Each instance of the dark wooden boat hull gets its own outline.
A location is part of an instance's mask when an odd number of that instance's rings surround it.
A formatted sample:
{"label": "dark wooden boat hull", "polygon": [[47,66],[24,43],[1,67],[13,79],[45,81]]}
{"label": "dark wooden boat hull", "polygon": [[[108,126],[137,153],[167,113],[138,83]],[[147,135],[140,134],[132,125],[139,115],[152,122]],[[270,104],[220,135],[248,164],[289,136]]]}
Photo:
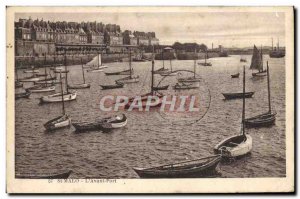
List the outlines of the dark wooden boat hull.
{"label": "dark wooden boat hull", "polygon": [[145,169],[133,168],[136,173],[142,178],[190,178],[203,177],[210,176],[214,173],[215,173],[216,168],[221,160],[221,156],[219,156],[212,161],[210,162],[206,165],[199,167],[196,166],[183,168],[181,169],[175,169],[171,167],[170,169],[166,170],[149,170]]}
{"label": "dark wooden boat hull", "polygon": [[162,90],[168,90],[169,85],[165,85],[167,86],[155,87],[153,87],[154,92],[155,91]]}
{"label": "dark wooden boat hull", "polygon": [[83,125],[79,123],[75,123],[73,122],[72,124],[75,128],[77,133],[78,132],[92,131],[95,130],[102,130],[101,126],[100,124],[92,123],[94,124],[90,123],[92,124]]}
{"label": "dark wooden boat hull", "polygon": [[45,175],[31,175],[21,174],[17,174],[16,173],[15,178],[20,179],[67,179],[70,175],[72,172],[72,170],[69,170],[69,171],[57,174]]}
{"label": "dark wooden boat hull", "polygon": [[120,83],[118,83],[114,85],[100,85],[102,88],[102,90],[115,89],[119,88],[123,88],[124,86],[124,84]]}
{"label": "dark wooden boat hull", "polygon": [[239,74],[240,73],[231,75],[231,78],[239,78]]}
{"label": "dark wooden boat hull", "polygon": [[31,92],[26,92],[24,93],[19,93],[15,94],[15,99],[28,98],[29,98],[29,97],[31,94]]}
{"label": "dark wooden boat hull", "polygon": [[[233,99],[238,99],[243,98],[243,93],[222,93],[226,100]],[[245,98],[251,98],[253,96],[254,92],[245,92]]]}
{"label": "dark wooden boat hull", "polygon": [[245,126],[248,128],[267,127],[271,126],[275,124],[276,117],[276,113],[266,113],[254,117],[245,119]]}

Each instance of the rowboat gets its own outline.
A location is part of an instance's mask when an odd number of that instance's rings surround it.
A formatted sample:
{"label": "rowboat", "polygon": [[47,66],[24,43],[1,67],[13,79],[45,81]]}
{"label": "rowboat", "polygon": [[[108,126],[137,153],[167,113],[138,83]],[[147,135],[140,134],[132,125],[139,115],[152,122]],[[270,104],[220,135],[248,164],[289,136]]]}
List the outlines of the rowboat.
{"label": "rowboat", "polygon": [[68,85],[68,88],[73,89],[79,89],[90,88],[90,84],[87,84],[85,80],[85,78],[83,64],[82,57],[81,59],[82,73],[83,79],[83,83],[81,84]]}
{"label": "rowboat", "polygon": [[[47,103],[62,102],[62,93],[54,93],[56,94],[44,96],[40,98],[40,102],[43,103]],[[77,96],[77,92],[75,91],[71,92],[64,92],[63,96],[63,100],[66,101],[70,101],[75,100]]]}
{"label": "rowboat", "polygon": [[32,77],[22,78],[24,79],[19,79],[20,82],[35,82],[40,80],[40,78],[35,76],[30,76]]}
{"label": "rowboat", "polygon": [[29,98],[29,97],[31,94],[31,92],[27,90],[25,92],[17,93],[15,93],[15,99],[25,98]]}
{"label": "rowboat", "polygon": [[109,76],[116,75],[129,75],[131,74],[129,73],[134,74],[134,70],[132,68],[130,72],[130,70],[125,70],[117,72],[105,72],[105,75]]}
{"label": "rowboat", "polygon": [[38,85],[40,86],[36,86],[28,89],[31,93],[35,93],[48,92],[55,91],[55,86],[50,86]]}
{"label": "rowboat", "polygon": [[76,131],[76,132],[80,132],[98,130],[106,130],[124,127],[127,123],[127,117],[123,113],[121,117],[116,115],[116,116],[109,117],[103,118],[98,121],[92,122],[74,122],[71,124],[75,127]]}
{"label": "rowboat", "polygon": [[267,75],[265,69],[264,71],[253,73],[252,74],[253,77],[262,77]]}
{"label": "rowboat", "polygon": [[221,155],[214,155],[216,156],[212,156],[198,159],[181,162],[153,167],[149,168],[133,168],[134,171],[142,178],[186,178],[201,177],[205,177],[211,175],[215,170],[221,160]]}
{"label": "rowboat", "polygon": [[222,93],[222,94],[225,98],[226,100],[233,99],[243,98],[244,94],[245,96],[245,98],[251,98],[255,92],[248,92],[242,93],[244,92],[239,92],[237,93]]}
{"label": "rowboat", "polygon": [[[229,137],[225,139],[219,143],[214,147],[214,152],[223,156],[221,157],[228,158],[234,158],[238,157],[243,156],[251,152],[252,148],[252,137],[245,132],[245,95],[241,95],[243,96],[242,122],[242,126],[240,135],[234,135]],[[245,67],[244,65],[243,80],[243,94],[245,93]]]}
{"label": "rowboat", "polygon": [[245,119],[245,124],[247,128],[256,127],[265,127],[274,125],[276,118],[276,112],[272,112],[271,102],[270,85],[269,70],[268,61],[267,63],[267,76],[268,82],[267,80],[268,92],[268,102],[269,108],[268,112],[249,118]]}
{"label": "rowboat", "polygon": [[239,78],[240,73],[235,74],[231,75],[231,78]]}
{"label": "rowboat", "polygon": [[247,60],[242,58],[241,57],[240,62],[247,62]]}
{"label": "rowboat", "polygon": [[72,170],[68,170],[68,171],[57,173],[52,173],[36,174],[15,174],[15,178],[18,179],[67,179],[70,175],[72,172]]}
{"label": "rowboat", "polygon": [[161,86],[153,87],[154,92],[155,91],[162,90],[168,90],[169,85],[165,85],[167,86]]}
{"label": "rowboat", "polygon": [[124,84],[122,83],[117,83],[113,85],[100,85],[102,88],[102,90],[112,89],[123,88],[124,86]]}
{"label": "rowboat", "polygon": [[197,84],[189,83],[191,84],[186,84],[182,82],[183,83],[176,83],[175,86],[172,87],[176,90],[184,90],[195,89],[199,88],[199,85]]}
{"label": "rowboat", "polygon": [[[55,118],[50,120],[44,124],[44,128],[45,126],[46,130],[51,131],[65,127],[67,127],[71,125],[71,118],[66,114],[65,109],[64,103],[65,99],[65,95],[63,95],[64,91],[63,92],[62,82],[60,82],[61,87],[61,91],[62,91],[59,97],[59,94],[55,94],[56,96],[52,98],[55,98],[58,102],[57,98],[60,97],[60,101],[62,102],[62,115],[59,116]],[[54,102],[53,99],[49,101],[52,102]],[[60,74],[60,80],[61,78],[61,72]],[[75,97],[76,99],[76,96]]]}

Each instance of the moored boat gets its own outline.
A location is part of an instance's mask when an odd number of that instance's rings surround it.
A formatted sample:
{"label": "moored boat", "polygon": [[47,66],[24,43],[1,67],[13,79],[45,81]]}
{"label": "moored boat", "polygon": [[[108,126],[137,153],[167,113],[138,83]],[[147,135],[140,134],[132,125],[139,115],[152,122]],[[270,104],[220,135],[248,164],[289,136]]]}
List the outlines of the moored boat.
{"label": "moored boat", "polygon": [[251,98],[254,94],[256,92],[244,92],[246,93],[240,92],[236,92],[238,93],[222,93],[222,94],[225,98],[225,99],[229,100],[227,99],[236,99],[243,98],[244,94],[245,96],[245,98]]}
{"label": "moored boat", "polygon": [[253,70],[258,70],[258,72],[252,73],[252,77],[253,76],[261,77],[266,76],[266,70],[263,69],[263,61],[262,48],[261,48],[260,52],[254,44],[254,46],[253,53],[251,61],[250,69],[252,70],[255,69]]}
{"label": "moored boat", "polygon": [[21,82],[35,82],[40,80],[40,78],[35,76],[35,75],[21,79],[18,80]]}
{"label": "moored boat", "polygon": [[102,64],[102,54],[98,54],[97,57],[96,57],[88,63],[86,65],[91,67],[86,71],[89,72],[94,72],[92,73],[99,72],[103,72],[103,69],[109,67]]}
{"label": "moored boat", "polygon": [[179,82],[181,83],[177,83],[172,87],[176,90],[184,90],[195,89],[199,88],[199,84],[195,84],[191,83]]}
{"label": "moored boat", "polygon": [[213,156],[186,161],[170,164],[158,166],[147,168],[133,168],[134,171],[142,178],[184,178],[203,177],[210,176],[216,169],[221,160],[221,155],[216,155],[214,156]]}
{"label": "moored boat", "polygon": [[82,57],[81,60],[81,64],[82,70],[83,82],[82,84],[78,84],[68,85],[68,88],[73,89],[79,89],[90,88],[90,84],[86,83],[85,80],[84,70],[83,66]]}
{"label": "moored boat", "polygon": [[[234,158],[243,156],[251,152],[252,148],[252,137],[245,132],[245,95],[243,95],[243,100],[242,119],[242,124],[241,133],[238,135],[234,135],[229,137],[225,139],[219,143],[214,147],[214,152],[223,156],[221,157],[228,158]],[[243,80],[243,94],[245,93],[245,67],[244,65]]]}
{"label": "moored boat", "polygon": [[15,93],[15,99],[25,98],[29,98],[29,97],[31,94],[31,92],[27,90],[24,91],[26,92]]}
{"label": "moored boat", "polygon": [[113,85],[100,85],[102,88],[102,90],[115,89],[119,88],[123,88],[124,86],[124,84],[122,83],[117,83]]}
{"label": "moored boat", "polygon": [[231,78],[239,78],[240,73],[236,73],[236,74],[231,75]]}
{"label": "moored boat", "polygon": [[55,86],[39,85],[40,86],[35,86],[31,88],[27,89],[32,93],[36,93],[47,92],[55,91]]}
{"label": "moored boat", "polygon": [[153,87],[154,92],[155,91],[162,90],[168,90],[169,85],[164,85],[166,86],[159,86]]}
{"label": "moored boat", "polygon": [[70,175],[72,172],[72,170],[67,170],[69,171],[64,171],[52,173],[45,173],[47,172],[40,174],[28,174],[16,173],[15,176],[16,179],[67,179]]}
{"label": "moored boat", "polygon": [[132,69],[130,70],[125,70],[117,72],[105,72],[105,75],[109,76],[116,75],[129,75],[131,74],[129,73],[134,74],[134,70]]}
{"label": "moored boat", "polygon": [[129,76],[119,79],[115,81],[117,84],[120,83],[124,84],[135,83],[139,82],[139,76],[133,76],[132,72],[131,57],[131,49],[129,52]]}

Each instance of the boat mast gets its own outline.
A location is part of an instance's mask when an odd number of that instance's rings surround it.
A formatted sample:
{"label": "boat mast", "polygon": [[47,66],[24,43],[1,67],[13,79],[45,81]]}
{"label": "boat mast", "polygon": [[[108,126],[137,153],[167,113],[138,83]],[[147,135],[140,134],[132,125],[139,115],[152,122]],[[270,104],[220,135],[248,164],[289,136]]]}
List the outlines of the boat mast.
{"label": "boat mast", "polygon": [[260,67],[259,72],[263,71],[263,59],[262,48],[262,44],[261,47],[261,55],[260,53],[261,59],[261,69]]}
{"label": "boat mast", "polygon": [[61,88],[62,96],[61,94],[62,98],[62,112],[64,116],[65,114],[64,100],[63,89],[61,78],[62,80],[61,73],[60,71],[60,80]]}
{"label": "boat mast", "polygon": [[[46,75],[45,78],[46,80],[47,76],[46,65],[46,53],[43,55],[45,55],[44,58],[44,63],[45,75]],[[46,83],[46,88],[47,86],[47,80],[45,81]]]}
{"label": "boat mast", "polygon": [[56,72],[55,74],[56,68],[56,51],[54,54],[53,64],[54,62],[54,74],[56,80]]}
{"label": "boat mast", "polygon": [[65,69],[65,84],[67,93],[69,93],[68,90],[68,80],[67,79],[68,75],[67,66],[66,67],[67,63],[66,50],[65,51],[64,61]]}
{"label": "boat mast", "polygon": [[81,60],[82,71],[83,81],[85,85],[85,78],[84,71],[82,57]]}
{"label": "boat mast", "polygon": [[162,56],[163,66],[163,70],[165,68],[164,65],[164,50],[162,48]]}
{"label": "boat mast", "polygon": [[153,48],[152,63],[151,78],[151,93],[153,96],[153,92],[154,80],[154,56],[155,58],[154,51],[154,45],[152,46]]}
{"label": "boat mast", "polygon": [[206,50],[205,57],[205,66],[207,62],[207,52]]}
{"label": "boat mast", "polygon": [[245,134],[244,128],[245,126],[245,121],[244,123],[245,117],[245,66],[244,64],[243,71],[243,104],[242,119],[242,130],[244,136]]}
{"label": "boat mast", "polygon": [[[194,61],[194,80],[196,77],[196,56],[195,56]],[[196,48],[195,50],[195,55],[196,55]]]}
{"label": "boat mast", "polygon": [[170,67],[172,73],[172,65],[171,56],[169,62],[170,60]]}
{"label": "boat mast", "polygon": [[129,47],[129,62],[130,76],[130,80],[132,77],[132,72],[131,59],[131,50]]}
{"label": "boat mast", "polygon": [[267,63],[267,75],[268,89],[268,97],[269,109],[269,113],[271,113],[271,106],[270,91],[270,84],[269,75],[269,71],[268,60]]}
{"label": "boat mast", "polygon": [[100,68],[100,64],[99,66],[100,61],[99,56],[99,52],[97,58],[98,56],[98,70]]}
{"label": "boat mast", "polygon": [[279,37],[276,39],[278,40],[277,43],[277,51],[279,51]]}
{"label": "boat mast", "polygon": [[272,52],[274,50],[273,43],[273,37],[272,40]]}

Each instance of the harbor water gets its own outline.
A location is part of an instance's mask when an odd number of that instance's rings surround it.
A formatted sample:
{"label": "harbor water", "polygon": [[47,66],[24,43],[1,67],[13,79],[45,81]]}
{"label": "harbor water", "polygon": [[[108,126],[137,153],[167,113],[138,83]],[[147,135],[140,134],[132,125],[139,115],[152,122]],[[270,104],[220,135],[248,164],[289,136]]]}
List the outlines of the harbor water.
{"label": "harbor water", "polygon": [[[246,91],[254,91],[255,93],[252,98],[246,99],[246,118],[268,111],[268,100],[267,77],[253,78],[249,69],[251,58],[250,54],[242,57],[247,59],[246,63],[240,62],[240,56],[233,55],[229,57],[212,58],[207,61],[213,63],[211,67],[196,65],[197,74],[203,78],[203,88],[198,90],[180,91],[184,94],[196,94],[202,98],[203,109],[199,116],[200,120],[195,123],[180,120],[181,114],[165,118],[163,114],[152,111],[146,113],[119,111],[125,113],[128,119],[127,127],[105,133],[98,131],[92,131],[84,133],[75,133],[74,127],[62,129],[52,132],[45,131],[43,124],[61,114],[61,103],[54,103],[39,105],[39,98],[45,94],[32,93],[29,99],[20,99],[15,101],[15,173],[35,173],[50,172],[54,170],[71,169],[73,172],[69,178],[139,178],[131,167],[148,167],[194,159],[213,155],[213,147],[226,137],[240,133],[242,112],[242,100],[224,100],[222,93],[227,92],[242,92],[242,67],[246,65]],[[246,133],[250,134],[253,139],[253,148],[251,154],[240,159],[225,163],[221,163],[218,168],[219,177],[235,178],[246,177],[282,177],[286,176],[285,113],[285,58],[274,59],[264,54],[264,64],[269,61],[270,74],[271,100],[272,110],[277,112],[275,125],[268,128],[260,128],[246,129]],[[78,96],[76,100],[65,103],[65,107],[73,122],[88,121],[94,121],[109,115],[117,114],[110,112],[104,112],[99,109],[100,98],[106,95],[123,95],[132,96],[144,94],[150,91],[151,74],[151,62],[132,62],[135,74],[140,76],[140,83],[126,85],[123,89],[101,90],[100,84],[113,84],[120,76],[107,76],[103,73],[85,73],[86,82],[92,84],[90,89],[77,89]],[[70,71],[68,78],[69,84],[82,83],[81,65],[68,66]],[[173,71],[182,69],[193,70],[193,60],[172,60]],[[128,69],[128,63],[124,62],[108,63],[105,71],[110,72]],[[174,92],[172,87],[176,81],[176,76],[163,79],[162,85],[171,84],[168,91],[161,91],[166,94]],[[155,61],[155,69],[162,67],[162,61]],[[240,72],[240,77],[232,79],[230,75]],[[19,78],[27,76],[19,69],[18,74]],[[169,62],[165,60],[165,67],[169,68]],[[159,82],[161,78],[158,74],[155,81]],[[25,83],[25,87],[29,87],[32,83]],[[61,86],[56,85],[58,92]]]}

